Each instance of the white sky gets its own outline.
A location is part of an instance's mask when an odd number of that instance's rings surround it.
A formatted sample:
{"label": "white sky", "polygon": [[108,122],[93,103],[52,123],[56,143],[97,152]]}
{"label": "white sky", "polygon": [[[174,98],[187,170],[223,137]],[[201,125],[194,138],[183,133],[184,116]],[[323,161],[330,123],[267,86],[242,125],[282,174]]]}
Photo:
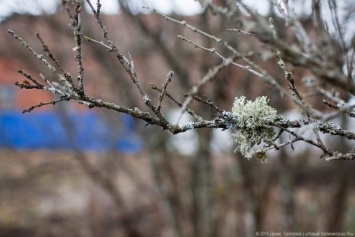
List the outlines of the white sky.
{"label": "white sky", "polygon": [[[192,15],[200,13],[202,9],[201,5],[195,0],[131,0],[130,2],[136,10],[136,13],[141,12],[146,12],[148,11],[143,9],[143,6],[147,6],[158,10],[166,14],[175,13],[185,15]],[[28,13],[38,15],[44,12],[50,14],[56,11],[58,4],[61,0],[0,0],[0,21],[14,12],[21,13]],[[294,9],[296,14],[309,14],[311,9],[311,0],[290,0],[290,6]],[[262,14],[266,14],[269,9],[269,2],[272,0],[244,0],[245,3],[255,9]],[[102,6],[102,12],[108,14],[114,14],[119,12],[118,0],[101,0]],[[343,18],[346,8],[355,3],[355,0],[335,0],[338,5],[340,18]],[[347,22],[345,30],[345,39],[349,42],[355,33],[355,22]],[[325,7],[323,9],[323,14],[328,23],[330,30],[334,31],[333,23],[332,25],[327,1],[322,2]],[[90,0],[95,6],[96,4],[96,0]]]}
{"label": "white sky", "polygon": [[[14,12],[21,13],[28,13],[37,15],[43,12],[50,13],[54,13],[57,8],[59,0],[0,0],[0,21]],[[177,13],[184,15],[192,15],[200,13],[202,10],[201,5],[197,1],[193,0],[131,0],[131,4],[134,5],[138,13],[141,9],[144,12],[143,6],[147,6],[158,10],[167,14],[172,13],[173,9]],[[116,14],[119,10],[118,0],[101,0],[102,6],[102,12],[108,14]],[[96,3],[96,0],[90,0],[95,7]]]}

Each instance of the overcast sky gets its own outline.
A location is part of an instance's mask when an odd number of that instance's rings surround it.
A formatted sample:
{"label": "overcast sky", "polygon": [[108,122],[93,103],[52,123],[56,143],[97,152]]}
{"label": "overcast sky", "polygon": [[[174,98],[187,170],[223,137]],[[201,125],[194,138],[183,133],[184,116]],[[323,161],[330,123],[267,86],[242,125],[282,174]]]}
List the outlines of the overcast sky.
{"label": "overcast sky", "polygon": [[[55,12],[57,8],[59,0],[0,0],[0,21],[15,12],[20,13],[27,13],[39,15],[44,12],[50,14]],[[137,13],[140,11],[147,12],[147,10],[143,10],[142,6],[149,6],[167,14],[174,12],[183,15],[192,15],[200,13],[202,9],[199,3],[195,0],[131,0],[132,5],[134,5]],[[290,6],[295,10],[296,14],[309,14],[311,9],[311,0],[290,0]],[[270,0],[243,0],[246,4],[252,7],[262,14],[266,14],[269,9],[269,4]],[[119,12],[118,0],[101,0],[102,6],[102,12],[108,14],[114,14]],[[336,0],[341,18],[345,15],[345,11],[349,6],[354,5],[355,0]],[[355,32],[355,23],[354,20],[346,24],[345,36],[347,41],[350,41]],[[334,29],[332,25],[327,1],[324,0],[323,14],[325,19],[327,19],[329,27],[331,31]],[[95,4],[96,0],[90,0]]]}
{"label": "overcast sky", "polygon": [[[59,0],[0,0],[0,20],[10,15],[14,12],[22,13],[39,14],[42,12],[51,13],[55,12],[58,4]],[[144,11],[143,6],[147,6],[151,7],[168,14],[173,10],[177,13],[185,15],[191,15],[200,13],[202,9],[200,5],[197,1],[193,0],[131,0],[132,5],[134,5],[138,12],[140,10]],[[108,14],[113,14],[119,12],[119,6],[117,0],[101,0],[102,6],[102,12]],[[92,1],[91,1],[95,6],[96,0]]]}

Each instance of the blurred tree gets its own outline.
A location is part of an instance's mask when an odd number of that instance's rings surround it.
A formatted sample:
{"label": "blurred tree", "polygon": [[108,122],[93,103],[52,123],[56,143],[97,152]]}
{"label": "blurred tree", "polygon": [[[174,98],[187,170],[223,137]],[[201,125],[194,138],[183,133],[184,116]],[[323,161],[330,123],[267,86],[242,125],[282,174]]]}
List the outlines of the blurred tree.
{"label": "blurred tree", "polygon": [[[353,143],[355,134],[347,128],[354,116],[352,96],[355,91],[354,76],[354,48],[345,36],[345,30],[336,1],[330,0],[326,4],[313,0],[310,13],[297,15],[290,4],[298,5],[292,1],[270,1],[268,14],[262,15],[241,1],[222,0],[213,2],[200,0],[203,11],[198,15],[187,17],[166,14],[150,9],[150,14],[137,14],[130,1],[119,1],[121,12],[116,15],[101,15],[100,8],[104,1],[95,3],[86,1],[94,15],[83,10],[82,1],[63,1],[56,14],[38,16],[12,16],[23,22],[32,21],[31,26],[21,23],[11,26],[10,18],[2,24],[4,28],[11,28],[12,39],[2,39],[2,55],[20,60],[35,57],[38,61],[31,64],[31,75],[22,72],[26,79],[15,84],[23,89],[36,89],[56,94],[53,100],[30,107],[26,112],[48,104],[61,103],[71,100],[90,108],[103,108],[131,115],[148,126],[139,126],[145,144],[151,173],[149,182],[140,175],[142,171],[120,156],[110,152],[93,163],[85,153],[76,153],[75,158],[92,181],[108,193],[112,200],[115,212],[108,220],[98,219],[106,228],[95,227],[92,233],[97,236],[115,236],[116,231],[125,236],[254,236],[256,231],[269,230],[281,231],[314,230],[327,227],[329,231],[346,230],[345,221],[351,166],[318,164],[321,171],[324,165],[330,170],[320,172],[321,178],[311,178],[319,173],[315,171],[304,175],[313,164],[309,157],[321,156],[329,160],[354,159]],[[333,200],[323,201],[325,195],[334,197],[335,202],[327,215],[320,216],[317,208],[317,221],[305,214],[315,210],[308,201],[313,198],[302,199],[303,185],[307,183],[309,195],[316,195],[312,190],[326,176],[333,187],[318,198],[324,207]],[[196,153],[184,156],[171,149],[170,136],[161,129],[177,134],[196,129],[198,140]],[[216,153],[211,149],[212,128],[231,131],[238,152]],[[141,193],[133,199],[139,204],[133,205],[125,195],[126,186],[116,181],[120,171],[124,173]],[[254,160],[249,161],[242,156],[254,157],[264,162],[268,161],[267,154],[273,166],[262,166]],[[330,28],[323,15],[325,9],[329,10],[334,33],[330,33]],[[285,110],[296,109],[297,115],[290,118],[281,115]],[[31,51],[30,55],[14,44],[14,38]],[[149,219],[149,210],[159,209],[154,221]],[[182,123],[181,117],[185,112],[191,115],[191,121]],[[178,117],[170,119],[168,115],[172,109],[180,111]],[[27,35],[37,32],[37,41]],[[116,113],[99,112],[114,118]],[[331,179],[328,174],[336,174],[339,179]],[[66,25],[65,17],[69,18],[71,28]],[[345,20],[352,21],[351,15],[347,14]],[[36,75],[39,71],[43,75],[39,80]],[[145,227],[141,222],[148,223],[152,228]],[[257,96],[267,96],[264,102]],[[279,111],[276,116],[270,106]],[[45,53],[37,53],[41,47]]]}

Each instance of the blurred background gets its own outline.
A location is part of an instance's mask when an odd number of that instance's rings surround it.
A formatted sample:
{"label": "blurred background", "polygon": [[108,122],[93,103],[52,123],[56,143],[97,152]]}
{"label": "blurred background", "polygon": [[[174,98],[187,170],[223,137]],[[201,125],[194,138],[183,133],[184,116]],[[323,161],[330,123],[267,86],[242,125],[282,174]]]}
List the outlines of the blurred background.
{"label": "blurred background", "polygon": [[[270,163],[263,164],[255,158],[248,160],[233,152],[229,131],[202,129],[174,136],[156,127],[149,126],[129,116],[102,109],[89,109],[71,101],[36,109],[30,113],[21,114],[23,110],[40,102],[50,101],[53,96],[42,91],[20,90],[13,82],[25,80],[16,70],[22,69],[38,79],[40,72],[51,80],[56,80],[34,56],[6,33],[10,28],[27,41],[37,52],[42,53],[42,47],[34,33],[39,32],[51,51],[66,70],[75,76],[77,72],[73,49],[75,45],[67,14],[60,1],[28,1],[0,0],[0,237],[43,236],[125,236],[129,237],[152,236],[177,237],[202,236],[255,236],[255,231],[348,231],[355,234],[354,161],[327,162],[319,158],[322,152],[301,144],[294,144],[294,149],[286,148],[268,154]],[[179,25],[151,13],[141,6],[149,6],[224,39],[266,70],[287,87],[283,73],[277,65],[271,49],[264,46],[256,39],[226,31],[230,28],[244,28],[243,19],[248,17],[237,11],[228,16],[204,8],[195,0],[174,1],[102,0],[104,24],[120,51],[125,55],[132,52],[139,80],[154,101],[158,101],[158,93],[150,88],[151,83],[161,87],[170,69],[176,73],[167,90],[177,101],[184,101],[184,94],[214,66],[220,63],[220,59],[178,39],[176,35],[182,35],[208,48],[216,47],[211,40],[202,37]],[[89,95],[132,108],[147,110],[140,95],[115,57],[96,44],[84,42],[83,49],[86,88]],[[200,97],[205,95],[223,109],[230,110],[235,97],[243,95],[250,99],[263,95],[270,97],[270,105],[290,119],[297,119],[300,114],[291,102],[282,98],[278,91],[248,73],[234,67],[222,69],[213,82],[201,89]],[[274,7],[267,1],[260,1],[259,9],[263,14],[273,16],[281,38],[293,43],[295,37],[287,30]],[[94,17],[86,7],[82,14],[82,33],[100,41],[103,37]],[[306,1],[293,1],[302,16],[302,22],[310,35],[315,34]],[[309,88],[302,88],[301,79],[311,74],[309,70],[288,65],[302,91],[306,93]],[[212,117],[216,112],[206,105],[195,102],[190,106],[203,117]],[[176,119],[178,106],[166,99],[161,108],[171,119]],[[354,24],[354,5],[352,1],[341,1],[345,15]],[[352,145],[340,139],[330,141],[334,146],[347,148]],[[309,98],[309,102],[321,107],[321,97],[316,95]],[[215,1],[218,6],[233,9],[228,1]],[[217,48],[224,56],[229,54],[222,48]],[[350,120],[344,120],[348,127],[352,128]]]}

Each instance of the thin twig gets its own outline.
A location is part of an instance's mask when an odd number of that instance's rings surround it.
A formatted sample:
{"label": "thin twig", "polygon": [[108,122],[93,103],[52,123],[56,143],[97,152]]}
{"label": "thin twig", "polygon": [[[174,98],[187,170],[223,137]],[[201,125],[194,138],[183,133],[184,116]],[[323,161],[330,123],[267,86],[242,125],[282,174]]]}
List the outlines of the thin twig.
{"label": "thin twig", "polygon": [[15,34],[13,30],[9,29],[8,32],[12,37],[19,41],[21,45],[22,45],[26,48],[38,59],[54,74],[56,74],[58,75],[56,68],[52,65],[44,58],[42,54],[37,53],[31,46],[29,46],[27,42],[19,36]]}
{"label": "thin twig", "polygon": [[217,106],[215,106],[217,105],[208,98],[202,98],[198,96],[193,96],[193,99],[197,101],[201,102],[209,106],[214,109],[220,113],[224,112],[223,111],[222,109]]}
{"label": "thin twig", "polygon": [[166,92],[166,89],[168,85],[172,80],[174,73],[173,71],[170,71],[168,74],[166,79],[164,83],[163,84],[161,93],[159,94],[159,98],[157,107],[157,111],[160,112],[161,108],[161,104],[163,99]]}
{"label": "thin twig", "polygon": [[233,31],[237,32],[240,37],[241,34],[251,37],[255,37],[257,36],[253,33],[248,32],[238,29],[232,28],[234,29],[227,29],[227,31]]}
{"label": "thin twig", "polygon": [[76,88],[74,82],[73,82],[71,74],[65,70],[64,69],[56,58],[51,52],[48,46],[49,45],[46,45],[43,39],[39,33],[37,31],[36,36],[41,43],[43,48],[43,50],[51,60],[55,63],[59,70],[63,73],[63,78],[64,76],[65,80],[69,82],[72,88]]}
{"label": "thin twig", "polygon": [[42,107],[43,106],[50,105],[54,105],[59,102],[66,100],[65,98],[60,98],[60,99],[48,101],[49,102],[41,102],[36,105],[35,105],[23,110],[22,113],[28,113],[32,111],[33,109]]}
{"label": "thin twig", "polygon": [[77,78],[79,90],[79,95],[83,96],[85,92],[84,91],[84,70],[82,56],[82,36],[80,32],[81,32],[81,18],[80,13],[82,8],[81,4],[77,4],[76,8],[75,9],[74,22],[75,20],[74,27],[74,36],[76,44],[76,47],[74,48],[76,53],[75,58],[76,63],[77,61],[78,69],[78,73]]}

